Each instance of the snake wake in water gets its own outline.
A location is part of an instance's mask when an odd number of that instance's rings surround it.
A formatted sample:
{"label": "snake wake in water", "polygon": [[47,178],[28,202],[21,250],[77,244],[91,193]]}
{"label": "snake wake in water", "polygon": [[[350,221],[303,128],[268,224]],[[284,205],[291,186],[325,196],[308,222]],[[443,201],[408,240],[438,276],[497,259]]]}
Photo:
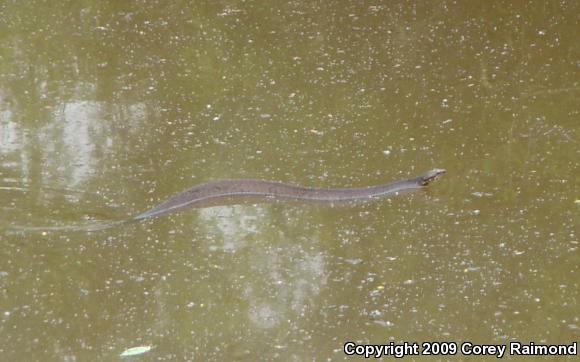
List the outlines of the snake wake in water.
{"label": "snake wake in water", "polygon": [[216,181],[195,186],[172,197],[152,208],[135,216],[123,220],[106,222],[94,221],[89,224],[73,226],[31,227],[19,226],[11,227],[10,230],[29,231],[95,231],[107,229],[127,223],[160,216],[190,208],[201,208],[249,203],[280,202],[293,202],[335,204],[353,203],[369,201],[398,195],[422,189],[447,172],[443,169],[434,169],[421,176],[410,179],[387,184],[358,188],[314,188],[298,186],[275,182],[259,180],[244,179]]}

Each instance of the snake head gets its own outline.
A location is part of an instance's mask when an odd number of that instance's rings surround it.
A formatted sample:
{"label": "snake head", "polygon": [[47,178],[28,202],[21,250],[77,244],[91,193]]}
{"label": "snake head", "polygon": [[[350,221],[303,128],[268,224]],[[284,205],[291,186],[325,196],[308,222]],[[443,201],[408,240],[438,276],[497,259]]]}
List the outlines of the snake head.
{"label": "snake head", "polygon": [[426,186],[434,180],[442,176],[446,173],[446,169],[433,169],[428,172],[424,175],[420,177],[420,185],[422,186]]}

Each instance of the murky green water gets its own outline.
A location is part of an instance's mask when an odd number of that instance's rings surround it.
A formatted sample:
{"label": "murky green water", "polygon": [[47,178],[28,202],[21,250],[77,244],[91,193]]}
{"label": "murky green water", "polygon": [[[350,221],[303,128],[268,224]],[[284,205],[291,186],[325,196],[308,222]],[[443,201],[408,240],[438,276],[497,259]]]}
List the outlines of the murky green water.
{"label": "murky green water", "polygon": [[[579,217],[580,93],[578,3],[573,1],[479,4],[340,1],[316,3],[214,2],[192,5],[155,1],[61,3],[28,1],[0,3],[0,355],[2,360],[115,360],[128,347],[153,346],[143,360],[344,360],[344,342],[370,343],[442,341],[506,344],[512,341],[567,345],[580,339],[578,224]],[[87,225],[119,220],[144,210],[191,185],[226,178],[259,178],[320,187],[363,186],[416,176],[437,166],[449,171],[426,192],[357,207],[333,209],[291,204],[232,206],[199,210],[94,232],[75,230],[44,232],[28,228]]]}

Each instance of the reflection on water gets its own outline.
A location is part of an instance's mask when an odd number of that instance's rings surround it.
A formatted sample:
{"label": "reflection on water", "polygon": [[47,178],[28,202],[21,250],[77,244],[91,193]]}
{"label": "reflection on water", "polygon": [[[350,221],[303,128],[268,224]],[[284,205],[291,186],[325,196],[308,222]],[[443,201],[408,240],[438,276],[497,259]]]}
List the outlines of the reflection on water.
{"label": "reflection on water", "polygon": [[19,150],[22,142],[19,130],[17,124],[13,122],[11,122],[12,114],[10,110],[3,110],[0,114],[0,149],[3,154],[8,154],[13,153]]}
{"label": "reflection on water", "polygon": [[[271,4],[210,2],[189,5],[152,1],[65,4],[30,1],[2,5],[0,68],[0,246],[0,355],[2,360],[112,360],[130,347],[155,346],[142,357],[157,360],[343,360],[343,342],[373,343],[444,340],[504,344],[508,342],[567,343],[578,340],[578,134],[577,3],[539,4],[486,3],[479,6],[441,2],[370,4],[361,1]],[[404,179],[438,166],[449,173],[425,192],[367,205],[332,209],[287,204],[231,206],[196,210],[135,223],[115,224],[195,184],[226,178],[254,178],[323,187],[354,187]],[[118,225],[110,228],[85,228],[103,223]]]}
{"label": "reflection on water", "polygon": [[[205,233],[212,235],[212,239],[205,246],[210,252],[228,252],[239,253],[245,250],[252,250],[246,262],[241,265],[245,269],[249,262],[253,274],[251,278],[236,281],[233,285],[239,290],[240,297],[248,304],[248,319],[255,328],[266,329],[278,327],[280,323],[305,317],[305,313],[315,300],[321,289],[326,285],[327,279],[323,250],[313,249],[319,243],[316,239],[316,235],[311,235],[302,245],[287,237],[283,233],[272,231],[270,226],[276,222],[270,219],[267,207],[256,206],[250,207],[237,205],[233,206],[201,209],[199,217]],[[282,248],[271,244],[271,240],[255,239],[259,235],[275,237],[275,243],[286,246]],[[236,274],[244,273],[243,269],[232,272]]]}
{"label": "reflection on water", "polygon": [[213,241],[207,247],[214,251],[225,251],[234,252],[238,248],[247,246],[243,241],[261,231],[260,225],[269,225],[267,211],[260,207],[248,208],[238,205],[233,206],[217,207],[202,209],[199,212],[199,218],[204,228],[206,233],[218,233],[223,241],[221,245]]}
{"label": "reflection on water", "polygon": [[[102,123],[95,122],[101,115],[99,104],[94,102],[80,101],[65,104],[61,114],[55,114],[53,122],[46,127],[41,128],[39,132],[42,138],[38,140],[49,149],[43,149],[42,153],[46,161],[43,163],[51,169],[57,169],[62,162],[65,166],[58,171],[71,178],[66,184],[74,186],[87,180],[92,170],[96,168],[95,146],[100,143],[106,130],[102,128]],[[62,145],[51,143],[53,139],[62,140]],[[108,147],[105,143],[104,148]]]}

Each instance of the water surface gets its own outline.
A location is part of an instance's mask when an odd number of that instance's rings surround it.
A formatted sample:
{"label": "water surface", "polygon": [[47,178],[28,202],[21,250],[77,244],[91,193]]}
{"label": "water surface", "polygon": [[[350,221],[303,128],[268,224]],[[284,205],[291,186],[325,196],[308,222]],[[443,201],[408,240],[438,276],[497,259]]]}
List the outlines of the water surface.
{"label": "water surface", "polygon": [[[189,4],[159,1],[54,3],[29,1],[0,4],[0,268],[0,354],[3,360],[113,360],[128,347],[155,346],[144,358],[154,360],[344,360],[343,342],[377,343],[443,340],[501,344],[512,342],[570,343],[579,339],[578,273],[579,141],[578,3],[460,4],[443,1],[412,5],[405,2],[330,1],[318,4],[219,2]],[[143,211],[195,184],[227,178],[257,178],[316,187],[356,187],[414,177],[438,166],[449,171],[425,192],[357,207],[332,209],[293,204],[229,206],[199,210],[99,231],[15,232],[14,227],[70,226],[119,220]]]}

